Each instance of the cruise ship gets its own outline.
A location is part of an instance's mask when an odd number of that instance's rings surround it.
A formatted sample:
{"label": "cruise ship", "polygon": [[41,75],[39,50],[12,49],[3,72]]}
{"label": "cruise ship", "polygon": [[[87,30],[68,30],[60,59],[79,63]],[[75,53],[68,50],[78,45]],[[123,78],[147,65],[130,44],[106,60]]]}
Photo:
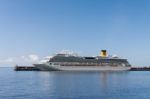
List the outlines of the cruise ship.
{"label": "cruise ship", "polygon": [[116,56],[112,56],[108,55],[106,50],[101,50],[100,55],[98,56],[84,57],[86,56],[80,56],[74,53],[70,52],[62,52],[55,55],[51,57],[49,57],[48,61],[43,62],[45,63],[34,64],[35,67],[43,71],[121,71],[130,70],[131,68],[131,66],[127,59],[123,59]]}

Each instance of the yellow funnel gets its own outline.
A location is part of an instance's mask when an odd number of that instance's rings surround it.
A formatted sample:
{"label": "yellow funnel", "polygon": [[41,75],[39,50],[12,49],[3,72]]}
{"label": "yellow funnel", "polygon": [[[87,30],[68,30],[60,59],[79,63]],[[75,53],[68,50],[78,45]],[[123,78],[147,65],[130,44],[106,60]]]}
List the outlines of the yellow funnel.
{"label": "yellow funnel", "polygon": [[103,57],[107,57],[107,51],[105,50],[101,50],[100,56]]}

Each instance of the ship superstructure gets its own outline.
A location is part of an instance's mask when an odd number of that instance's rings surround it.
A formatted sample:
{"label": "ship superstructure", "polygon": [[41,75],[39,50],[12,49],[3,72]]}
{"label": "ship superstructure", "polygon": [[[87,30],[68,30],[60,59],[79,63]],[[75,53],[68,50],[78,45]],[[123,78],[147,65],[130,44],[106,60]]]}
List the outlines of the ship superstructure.
{"label": "ship superstructure", "polygon": [[132,67],[131,66],[127,60],[128,59],[123,59],[116,56],[109,56],[108,57],[107,52],[106,50],[102,50],[100,54],[100,56],[93,57],[89,57],[79,56],[76,54],[68,52],[63,53],[59,53],[54,56],[53,57],[48,60],[50,61],[40,64],[34,64],[35,66],[41,70],[47,70],[51,71],[56,70],[86,70],[90,71],[95,70],[99,71],[100,70],[128,70]]}

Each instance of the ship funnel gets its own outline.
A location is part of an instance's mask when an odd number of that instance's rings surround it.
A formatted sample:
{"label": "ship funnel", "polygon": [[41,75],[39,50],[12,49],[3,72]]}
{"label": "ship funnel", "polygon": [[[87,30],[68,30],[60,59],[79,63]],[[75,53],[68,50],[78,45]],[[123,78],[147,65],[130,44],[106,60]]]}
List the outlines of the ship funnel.
{"label": "ship funnel", "polygon": [[107,51],[105,50],[101,50],[100,56],[103,57],[107,57]]}

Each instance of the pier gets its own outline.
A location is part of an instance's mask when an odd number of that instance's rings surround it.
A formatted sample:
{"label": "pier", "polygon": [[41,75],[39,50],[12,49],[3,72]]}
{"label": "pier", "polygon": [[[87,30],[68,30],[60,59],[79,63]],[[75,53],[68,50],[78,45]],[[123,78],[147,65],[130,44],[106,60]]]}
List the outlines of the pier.
{"label": "pier", "polygon": [[14,70],[17,71],[39,71],[39,69],[33,66],[17,66],[19,65],[15,66]]}
{"label": "pier", "polygon": [[[40,69],[39,69],[34,66],[22,66],[16,65],[14,69],[16,71],[40,71]],[[132,68],[128,71],[150,71],[150,66],[148,67],[149,66],[145,67],[130,67]]]}
{"label": "pier", "polygon": [[129,70],[132,71],[150,71],[150,67],[133,67]]}

